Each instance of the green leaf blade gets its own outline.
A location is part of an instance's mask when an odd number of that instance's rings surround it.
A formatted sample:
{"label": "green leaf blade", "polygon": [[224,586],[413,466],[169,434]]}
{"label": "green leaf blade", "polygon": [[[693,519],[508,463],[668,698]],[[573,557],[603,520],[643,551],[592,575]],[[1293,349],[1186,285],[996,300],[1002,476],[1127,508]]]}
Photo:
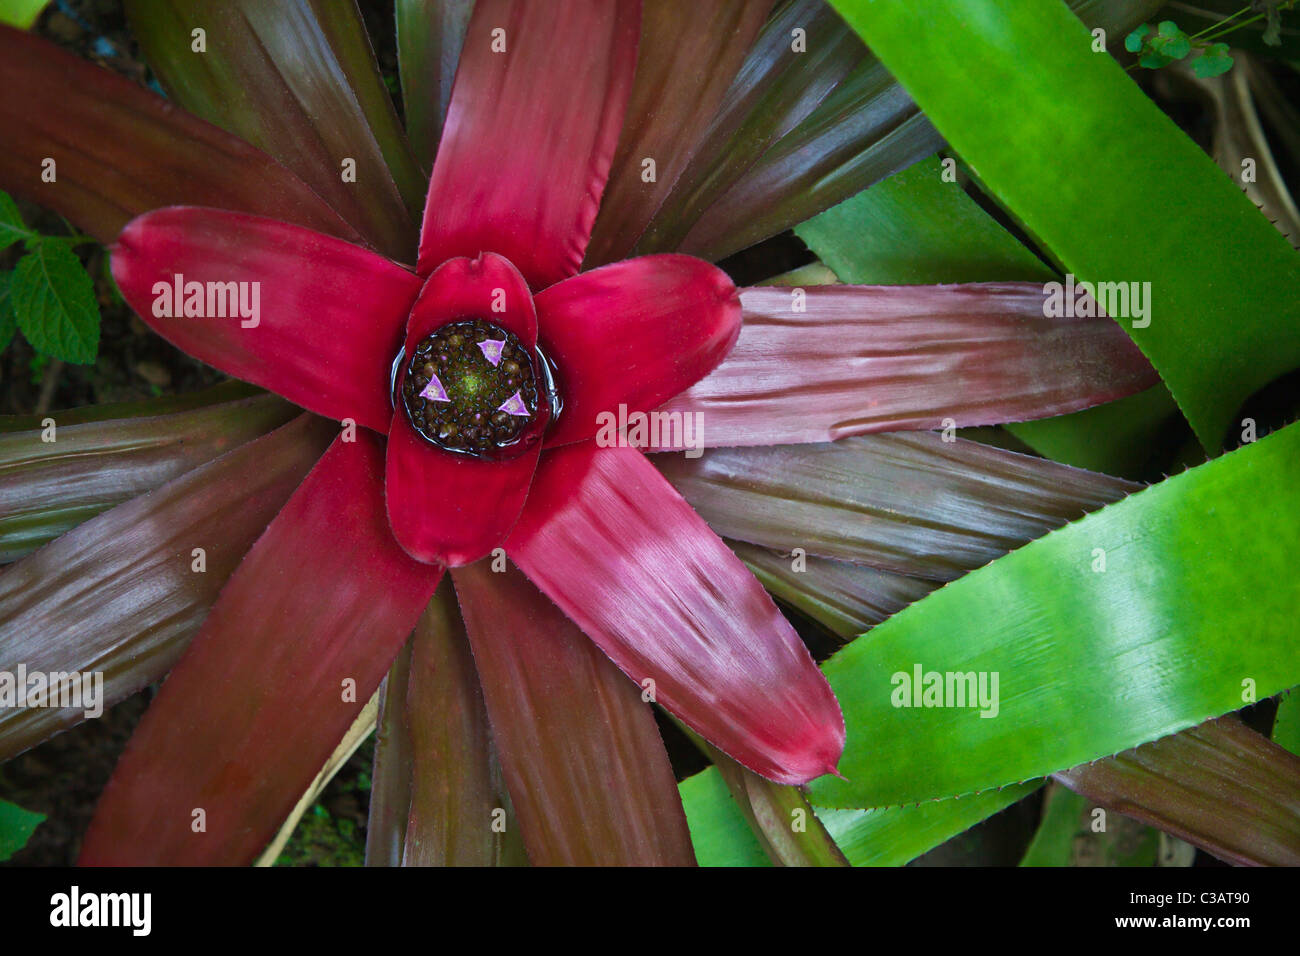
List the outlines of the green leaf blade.
{"label": "green leaf blade", "polygon": [[[1149,281],[1153,303],[1147,327],[1121,322],[1160,372],[1206,449],[1216,453],[1241,402],[1262,386],[1300,364],[1300,258],[1231,180],[1143,94],[1109,56],[1092,52],[1091,37],[1062,3],[1007,5],[990,0],[888,2],[834,0],[834,5],[856,29],[985,184],[1075,276],[1089,282]],[[954,18],[967,25],[962,31],[930,29],[931,24]],[[998,110],[988,109],[989,90],[998,90]],[[1133,214],[1142,209],[1160,210],[1158,217]]]}
{"label": "green leaf blade", "polygon": [[[978,791],[1045,775],[1125,750],[1242,707],[1247,690],[1263,698],[1300,682],[1300,661],[1290,626],[1298,591],[1292,565],[1300,543],[1300,507],[1293,493],[1300,475],[1300,427],[1291,427],[1120,501],[939,589],[875,628],[870,640],[855,642],[823,666],[843,708],[850,733],[840,770],[849,780],[822,777],[810,787],[813,804],[842,807],[886,806]],[[1000,674],[997,717],[982,718],[977,707],[894,707],[895,673],[912,673],[917,664],[927,671]],[[1106,571],[1097,572],[1098,548],[1103,552]]]}

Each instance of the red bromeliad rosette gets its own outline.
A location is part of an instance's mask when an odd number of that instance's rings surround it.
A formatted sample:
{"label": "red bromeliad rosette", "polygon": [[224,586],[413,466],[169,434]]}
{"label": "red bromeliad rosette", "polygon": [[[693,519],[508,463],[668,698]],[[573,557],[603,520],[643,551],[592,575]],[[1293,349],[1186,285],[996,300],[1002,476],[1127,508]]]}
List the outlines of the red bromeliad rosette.
{"label": "red bromeliad rosette", "polygon": [[[775,781],[798,784],[834,770],[846,737],[838,703],[799,638],[749,571],[637,449],[597,446],[597,417],[617,408],[649,412],[683,392],[717,367],[735,343],[741,326],[740,296],[724,272],[684,254],[646,256],[578,274],[617,142],[636,61],[639,3],[575,5],[562,30],[544,29],[544,5],[510,5],[510,23],[488,22],[480,4],[470,28],[430,183],[415,273],[364,248],[283,222],[207,208],[171,207],[139,216],[124,229],[113,252],[113,273],[126,299],[153,328],[187,353],[347,426],[243,562],[139,727],[105,792],[84,846],[83,862],[199,862],[249,857],[265,844],[298,795],[268,778],[311,779],[355,713],[323,705],[350,679],[361,702],[373,694],[447,568],[460,568],[502,548],[519,569],[635,682],[654,681],[656,700],[733,758]],[[261,310],[255,325],[154,307],[161,288],[256,282]],[[308,747],[271,746],[257,708],[271,694],[321,725]],[[217,848],[186,826],[156,826],[156,807],[175,815],[200,809],[226,842]],[[557,56],[570,72],[564,95],[537,99],[535,77],[551,74]],[[273,591],[257,621],[238,619],[246,595]],[[373,589],[370,602],[333,602],[331,589]],[[506,52],[494,52],[485,35],[500,25],[512,39]],[[467,620],[473,639],[484,608],[477,599]],[[464,584],[477,596],[484,576],[473,575]],[[501,589],[500,601],[519,593],[517,583]],[[208,747],[210,762],[191,759]]]}

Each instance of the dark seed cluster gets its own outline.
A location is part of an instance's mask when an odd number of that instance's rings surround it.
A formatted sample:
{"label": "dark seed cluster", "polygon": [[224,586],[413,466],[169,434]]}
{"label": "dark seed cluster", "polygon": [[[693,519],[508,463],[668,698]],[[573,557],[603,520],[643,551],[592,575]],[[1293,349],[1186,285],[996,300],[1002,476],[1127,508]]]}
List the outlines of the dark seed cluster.
{"label": "dark seed cluster", "polygon": [[[515,335],[482,319],[470,319],[443,326],[417,343],[408,367],[401,394],[410,422],[428,441],[449,450],[479,455],[488,454],[514,442],[537,415],[538,393],[530,357]],[[436,378],[448,400],[442,401],[425,389]],[[493,364],[497,346],[492,343],[501,343],[498,364]]]}

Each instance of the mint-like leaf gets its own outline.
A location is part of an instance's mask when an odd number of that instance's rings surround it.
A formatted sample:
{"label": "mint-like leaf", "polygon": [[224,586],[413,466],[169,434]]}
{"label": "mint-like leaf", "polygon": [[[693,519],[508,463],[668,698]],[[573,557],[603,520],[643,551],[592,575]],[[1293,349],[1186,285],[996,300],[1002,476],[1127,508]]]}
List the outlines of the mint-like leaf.
{"label": "mint-like leaf", "polygon": [[0,191],[0,251],[16,242],[33,236],[32,231],[27,228],[15,203],[7,193]]}
{"label": "mint-like leaf", "polygon": [[13,311],[10,295],[11,273],[0,273],[0,351],[6,349],[12,340],[17,329],[16,318]]}
{"label": "mint-like leaf", "polygon": [[37,241],[17,265],[11,280],[11,299],[18,326],[36,350],[71,363],[89,364],[96,358],[100,329],[100,316],[92,282],[76,255],[64,243]]}

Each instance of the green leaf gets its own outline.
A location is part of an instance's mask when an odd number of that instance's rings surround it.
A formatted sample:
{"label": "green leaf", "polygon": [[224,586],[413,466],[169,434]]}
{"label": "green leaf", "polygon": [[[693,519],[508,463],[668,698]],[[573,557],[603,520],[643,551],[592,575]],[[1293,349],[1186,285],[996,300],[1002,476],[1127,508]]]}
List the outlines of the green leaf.
{"label": "green leaf", "polygon": [[25,845],[39,824],[47,818],[43,815],[26,810],[12,803],[0,799],[0,862],[7,860]]}
{"label": "green leaf", "polygon": [[1158,846],[1158,833],[1118,813],[1107,815],[1103,829],[1093,829],[1095,805],[1086,797],[1075,793],[1059,783],[1051,783],[1047,789],[1042,820],[1033,840],[1020,863],[1024,867],[1052,867],[1076,865],[1148,867],[1155,865]]}
{"label": "green leaf", "polygon": [[856,284],[916,284],[959,283],[995,280],[1050,280],[1054,272],[976,205],[957,182],[945,182],[943,162],[937,157],[929,157],[795,228],[795,233],[845,282]]}
{"label": "green leaf", "polygon": [[[1242,706],[1244,686],[1263,698],[1300,682],[1291,621],[1299,592],[1292,562],[1300,544],[1300,504],[1293,493],[1300,475],[1300,426],[1293,426],[1113,504],[944,586],[873,629],[869,640],[855,642],[823,665],[843,708],[850,735],[840,770],[849,780],[823,777],[810,787],[815,806],[884,806],[972,792],[1042,776],[1154,740]],[[986,674],[999,676],[997,716],[983,719],[977,707],[894,707],[897,673],[912,674],[918,665],[924,671]]]}
{"label": "green leaf", "polygon": [[22,219],[21,214],[12,198],[6,192],[0,191],[0,251],[16,242],[32,237],[34,233],[26,227]]}
{"label": "green leaf", "polygon": [[12,340],[17,329],[16,317],[13,310],[11,298],[11,287],[12,273],[6,272],[0,274],[0,352],[7,348]]}
{"label": "green leaf", "polygon": [[1300,693],[1293,689],[1279,701],[1272,734],[1273,742],[1300,756]]}
{"label": "green leaf", "polygon": [[1125,49],[1131,53],[1136,53],[1141,50],[1144,42],[1144,38],[1151,32],[1151,28],[1149,24],[1143,24],[1132,31],[1125,39]]}
{"label": "green leaf", "polygon": [[[1086,282],[1149,281],[1154,305],[1146,328],[1120,322],[1156,366],[1206,449],[1217,452],[1231,420],[1247,396],[1300,363],[1300,262],[1286,241],[1212,161],[1156,107],[1110,57],[1092,52],[1090,34],[1062,3],[1006,4],[991,0],[888,2],[834,0],[834,4],[918,103],[928,117],[990,190],[1069,271]],[[933,23],[961,21],[963,30],[934,30]],[[988,109],[988,90],[997,90],[998,110]]]}
{"label": "green leaf", "polygon": [[925,802],[915,806],[882,808],[869,810],[817,808],[817,814],[852,866],[899,866],[909,862],[1032,793],[1041,785],[1041,780],[961,798]]}
{"label": "green leaf", "polygon": [[0,5],[0,22],[14,26],[24,30],[30,29],[35,23],[41,12],[51,0],[1,0]]}
{"label": "green leaf", "polygon": [[1041,454],[1056,461],[1107,474],[1134,478],[1146,473],[1152,457],[1161,447],[1155,438],[1175,419],[1181,421],[1177,406],[1166,387],[1161,384],[1143,392],[1065,416],[1022,423],[1009,423],[1002,426]]}
{"label": "green leaf", "polygon": [[1192,61],[1192,69],[1195,76],[1202,78],[1207,78],[1221,75],[1229,71],[1234,63],[1233,58],[1227,54],[1227,44],[1215,44],[1210,47],[1199,57]]}
{"label": "green leaf", "polygon": [[100,316],[92,282],[78,258],[64,243],[37,241],[19,262],[11,280],[11,298],[18,325],[34,348],[55,358],[78,364],[91,364],[96,358],[100,331]]}
{"label": "green leaf", "polygon": [[717,769],[711,767],[679,783],[679,788],[698,865],[713,867],[764,867],[770,865],[770,861],[735,802]]}

